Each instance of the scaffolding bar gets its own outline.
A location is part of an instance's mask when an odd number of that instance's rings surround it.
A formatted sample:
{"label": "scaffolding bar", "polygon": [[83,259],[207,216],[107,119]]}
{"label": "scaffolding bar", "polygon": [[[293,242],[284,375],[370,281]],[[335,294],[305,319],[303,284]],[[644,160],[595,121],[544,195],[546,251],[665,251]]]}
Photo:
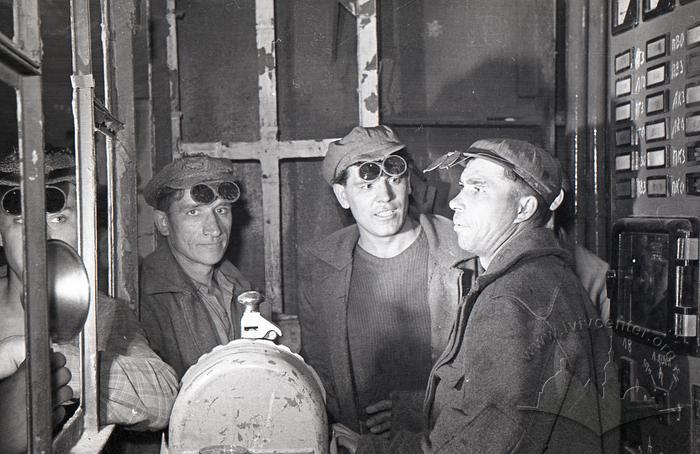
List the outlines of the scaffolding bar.
{"label": "scaffolding bar", "polygon": [[96,201],[96,165],[94,141],[94,81],[92,73],[90,10],[89,0],[71,0],[71,26],[73,75],[71,77],[73,88],[73,107],[77,172],[76,184],[78,197],[77,203],[79,251],[87,271],[90,285],[90,306],[87,319],[81,336],[82,370],[82,395],[81,401],[85,414],[85,430],[92,433],[97,432],[99,428],[97,342],[96,311],[97,295],[97,274]]}

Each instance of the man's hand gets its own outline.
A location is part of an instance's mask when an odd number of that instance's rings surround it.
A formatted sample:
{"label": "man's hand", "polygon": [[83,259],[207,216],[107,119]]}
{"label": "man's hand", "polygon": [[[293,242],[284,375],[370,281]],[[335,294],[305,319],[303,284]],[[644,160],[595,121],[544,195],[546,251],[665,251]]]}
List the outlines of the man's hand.
{"label": "man's hand", "polygon": [[0,340],[0,380],[8,377],[16,372],[25,358],[25,339],[23,335],[13,335]]}
{"label": "man's hand", "polygon": [[58,352],[52,352],[50,357],[51,363],[51,379],[52,401],[52,420],[54,427],[64,419],[65,415],[65,409],[62,405],[71,400],[73,396],[73,391],[68,385],[72,376],[70,370],[65,367],[66,359],[64,355]]}
{"label": "man's hand", "polygon": [[339,423],[337,423],[332,425],[333,434],[336,440],[337,445],[344,448],[352,454],[354,454],[357,449],[359,441],[360,435],[356,432],[353,431],[346,426]]}
{"label": "man's hand", "polygon": [[390,437],[390,432],[392,420],[392,404],[391,400],[383,400],[369,406],[365,410],[370,417],[366,420],[366,425],[372,434],[379,435],[385,438]]}

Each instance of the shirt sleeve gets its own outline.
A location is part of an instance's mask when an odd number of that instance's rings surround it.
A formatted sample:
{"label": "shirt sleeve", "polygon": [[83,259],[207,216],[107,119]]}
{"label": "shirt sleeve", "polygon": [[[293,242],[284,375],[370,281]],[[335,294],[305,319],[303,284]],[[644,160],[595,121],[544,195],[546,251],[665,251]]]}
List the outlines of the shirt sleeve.
{"label": "shirt sleeve", "polygon": [[164,428],[168,423],[171,409],[178,391],[178,381],[174,370],[155,354],[150,347],[134,314],[124,302],[103,297],[99,301],[98,339],[100,354],[100,410],[101,422],[107,424],[118,424],[133,430],[156,430]]}

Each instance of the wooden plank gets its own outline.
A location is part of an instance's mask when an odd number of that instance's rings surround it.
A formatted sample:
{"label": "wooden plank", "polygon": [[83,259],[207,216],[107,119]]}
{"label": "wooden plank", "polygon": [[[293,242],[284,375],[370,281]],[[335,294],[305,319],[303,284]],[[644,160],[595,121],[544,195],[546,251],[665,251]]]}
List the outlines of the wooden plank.
{"label": "wooden plank", "polygon": [[89,0],[71,0],[71,13],[72,65],[73,107],[77,172],[78,177],[76,182],[78,198],[77,202],[79,251],[87,271],[90,284],[90,306],[87,319],[81,337],[82,379],[81,405],[85,413],[85,431],[90,432],[97,432],[99,426],[98,395],[97,333],[96,318],[97,284],[96,192],[96,165],[94,141],[94,107],[93,103],[94,91],[94,80],[92,74],[90,15],[90,7]]}
{"label": "wooden plank", "polygon": [[379,125],[379,100],[378,77],[378,48],[376,4],[376,0],[357,0],[356,5],[357,35],[357,58],[358,80],[358,101],[359,125],[367,127]]}

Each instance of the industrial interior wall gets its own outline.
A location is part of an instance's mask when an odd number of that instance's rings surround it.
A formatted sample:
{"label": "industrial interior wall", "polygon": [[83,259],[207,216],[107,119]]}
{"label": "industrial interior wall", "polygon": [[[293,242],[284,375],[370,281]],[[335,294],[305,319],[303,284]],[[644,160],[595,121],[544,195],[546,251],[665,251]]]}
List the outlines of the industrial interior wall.
{"label": "industrial interior wall", "polygon": [[[444,0],[379,0],[379,10],[381,119],[398,131],[419,169],[443,152],[468,146],[472,141],[489,136],[517,137],[553,148],[555,79],[554,0],[476,0],[467,2]],[[206,0],[177,0],[179,77],[183,142],[249,142],[259,140],[257,74],[254,1]],[[280,141],[340,137],[358,123],[355,19],[339,2],[324,0],[276,1],[277,100]],[[336,204],[331,190],[320,177],[320,160],[292,160],[281,163],[283,268],[285,312],[296,314],[297,246],[317,239],[353,221]],[[259,288],[264,289],[263,230],[261,199],[261,171],[258,163],[246,162],[237,166],[245,201],[236,209],[233,235],[228,255]],[[165,63],[165,0],[152,0],[152,49],[156,155],[156,168],[162,167],[171,157],[168,73]],[[416,194],[427,209],[449,215],[447,202],[457,189],[450,176],[431,176],[426,179],[415,173]],[[438,189],[434,197],[423,198],[427,184]]]}

